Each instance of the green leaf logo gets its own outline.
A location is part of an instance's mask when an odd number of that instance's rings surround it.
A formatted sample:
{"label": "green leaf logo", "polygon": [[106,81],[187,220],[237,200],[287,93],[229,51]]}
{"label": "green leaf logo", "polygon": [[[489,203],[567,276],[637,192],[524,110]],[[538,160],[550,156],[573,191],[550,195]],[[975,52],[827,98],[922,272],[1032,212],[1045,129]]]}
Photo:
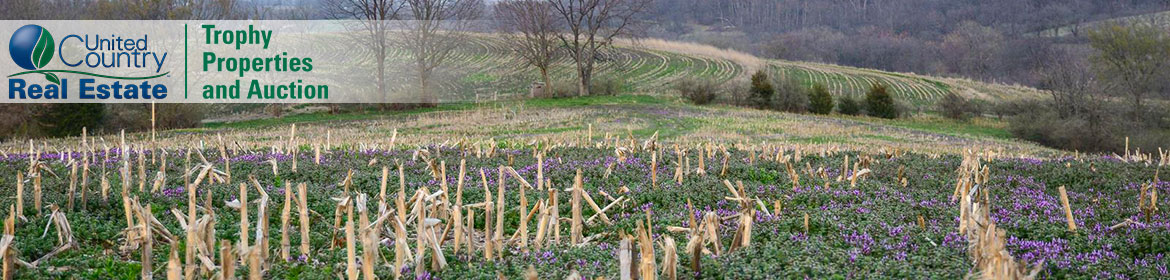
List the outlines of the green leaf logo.
{"label": "green leaf logo", "polygon": [[42,33],[33,51],[32,61],[37,69],[42,68],[51,61],[54,53],[55,44],[52,36],[47,29],[42,29]]}
{"label": "green leaf logo", "polygon": [[[15,31],[9,41],[9,53],[14,62],[20,67],[27,70],[34,70],[31,72],[43,72],[46,70],[36,71],[47,65],[53,58],[55,47],[55,42],[51,34],[44,28],[38,25],[29,24],[22,27]],[[48,81],[58,84],[60,84],[60,79],[55,74],[49,73],[43,73]]]}
{"label": "green leaf logo", "polygon": [[61,85],[60,84],[60,80],[58,76],[52,73],[44,73],[46,80],[55,84]]}

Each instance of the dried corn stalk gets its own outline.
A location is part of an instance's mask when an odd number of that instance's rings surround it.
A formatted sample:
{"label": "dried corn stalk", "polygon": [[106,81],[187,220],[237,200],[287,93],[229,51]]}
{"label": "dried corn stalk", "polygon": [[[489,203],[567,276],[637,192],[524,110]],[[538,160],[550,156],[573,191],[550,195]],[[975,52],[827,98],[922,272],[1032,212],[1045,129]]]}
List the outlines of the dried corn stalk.
{"label": "dried corn stalk", "polygon": [[639,252],[640,258],[639,265],[640,279],[656,279],[657,275],[657,272],[655,260],[655,255],[653,247],[653,242],[650,236],[653,235],[644,228],[642,222],[638,220],[636,230],[639,246]]}
{"label": "dried corn stalk", "polygon": [[[990,209],[986,203],[977,202],[973,193],[978,190],[976,186],[962,193],[960,202],[963,216],[961,225],[965,227],[965,232],[961,233],[965,235],[968,241],[968,254],[972,261],[974,266],[971,276],[981,279],[1034,279],[1044,265],[1038,264],[1029,268],[1026,263],[1016,261],[1014,257],[1008,252],[1005,246],[1005,231],[996,227],[995,221],[989,218]],[[979,180],[974,177],[984,176],[976,172],[960,172],[960,181],[974,182]],[[978,170],[978,159],[972,159],[970,152],[964,162],[968,163],[975,163],[967,170]]]}
{"label": "dried corn stalk", "polygon": [[582,232],[583,228],[582,221],[581,205],[582,195],[582,170],[577,169],[572,192],[572,217],[571,215],[570,240],[571,244],[576,245],[580,244],[582,237]]}
{"label": "dried corn stalk", "polygon": [[15,271],[15,266],[17,255],[18,255],[16,251],[12,246],[14,243],[15,226],[16,216],[13,206],[10,206],[9,214],[4,223],[4,231],[2,237],[0,237],[0,258],[3,258],[2,271],[3,279],[12,279]]}
{"label": "dried corn stalk", "polygon": [[673,238],[667,235],[663,235],[663,242],[660,244],[663,249],[663,256],[661,276],[663,279],[673,280],[677,278],[677,273],[676,268],[678,260],[677,253],[677,246]]}

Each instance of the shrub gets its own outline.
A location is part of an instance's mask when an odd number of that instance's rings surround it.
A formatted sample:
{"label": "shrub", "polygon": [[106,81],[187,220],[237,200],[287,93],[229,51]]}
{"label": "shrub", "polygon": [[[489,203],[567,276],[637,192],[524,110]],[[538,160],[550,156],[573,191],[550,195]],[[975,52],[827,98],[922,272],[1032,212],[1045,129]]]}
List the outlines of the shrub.
{"label": "shrub", "polygon": [[965,121],[979,112],[977,105],[953,92],[952,92],[945,95],[937,104],[938,107],[943,116],[952,119]]}
{"label": "shrub", "polygon": [[610,75],[595,77],[590,84],[590,95],[614,96],[622,92],[626,85],[624,81],[618,77]]}
{"label": "shrub", "polygon": [[675,89],[679,91],[680,95],[694,104],[699,105],[704,105],[713,102],[718,95],[717,92],[717,86],[714,81],[707,79],[686,78],[675,81]]}
{"label": "shrub", "polygon": [[998,118],[1011,117],[1030,110],[1032,110],[1045,105],[1038,102],[1027,100],[1020,100],[1022,101],[1002,102],[990,105],[988,111],[993,114]]}
{"label": "shrub", "polygon": [[858,101],[850,95],[846,95],[841,97],[837,105],[839,113],[847,115],[855,116],[861,114],[861,107]]}
{"label": "shrub", "polygon": [[[1017,137],[1051,147],[1068,150],[1075,150],[1085,152],[1103,152],[1124,153],[1126,136],[1130,139],[1130,149],[1153,150],[1170,145],[1170,131],[1165,122],[1150,122],[1146,123],[1134,122],[1124,114],[1117,114],[1130,109],[1130,104],[1119,101],[1099,101],[1088,107],[1083,108],[1074,114],[1062,113],[1053,103],[1037,101],[1016,102],[1013,107],[1022,108],[1009,120],[1009,131]],[[1150,109],[1164,112],[1168,109],[1163,106],[1151,106]],[[1164,114],[1150,113],[1156,115],[1164,116]]]}
{"label": "shrub", "polygon": [[890,119],[897,118],[899,114],[898,106],[893,98],[889,93],[887,87],[883,84],[874,84],[867,93],[864,101],[867,114],[874,117],[885,118]]}
{"label": "shrub", "polygon": [[772,108],[776,110],[797,113],[805,113],[809,104],[808,93],[807,89],[799,85],[799,83],[790,79],[784,78],[776,78],[772,83],[775,87],[775,91],[773,95]]}
{"label": "shrub", "polygon": [[[1030,111],[1022,112],[1010,119],[1009,126],[1010,132],[1017,137],[1051,147],[1064,149],[1095,152],[1104,151],[1121,151],[1119,140],[1123,139],[1116,126],[1105,124],[1114,122],[1113,116],[1103,115],[1092,116],[1086,115],[1063,117],[1048,107],[1042,106]],[[1110,119],[1103,119],[1098,117],[1106,117]]]}
{"label": "shrub", "polygon": [[[101,125],[111,134],[124,129],[128,132],[137,131],[149,131],[151,126],[150,119],[150,104],[105,104],[107,113]],[[156,128],[160,130],[167,129],[176,129],[198,127],[205,117],[206,109],[203,104],[157,104],[155,109],[156,119]]]}
{"label": "shrub", "polygon": [[763,109],[768,108],[775,90],[770,82],[767,74],[762,70],[758,70],[751,78],[751,85],[749,102],[754,107]]}
{"label": "shrub", "polygon": [[204,104],[156,104],[156,127],[159,129],[174,129],[199,127],[206,114],[206,109]]}
{"label": "shrub", "polygon": [[41,116],[37,118],[42,130],[47,136],[60,137],[80,135],[82,128],[87,128],[91,131],[99,127],[101,121],[106,112],[103,104],[64,103],[62,104],[55,104],[48,107]]}
{"label": "shrub", "polygon": [[812,113],[819,114],[827,114],[831,113],[834,105],[832,96],[824,86],[820,84],[815,84],[809,94],[809,109]]}
{"label": "shrub", "polygon": [[741,83],[724,83],[721,87],[723,88],[721,97],[725,103],[740,106],[749,107],[754,105],[751,102],[751,93],[748,85]]}
{"label": "shrub", "polygon": [[560,81],[554,81],[552,85],[546,88],[546,96],[551,97],[563,97],[576,96],[578,91],[578,82],[574,80],[562,80]]}
{"label": "shrub", "polygon": [[21,138],[37,136],[39,135],[36,119],[36,115],[46,107],[52,104],[25,104],[11,103],[9,104],[0,104],[0,141],[8,141]]}

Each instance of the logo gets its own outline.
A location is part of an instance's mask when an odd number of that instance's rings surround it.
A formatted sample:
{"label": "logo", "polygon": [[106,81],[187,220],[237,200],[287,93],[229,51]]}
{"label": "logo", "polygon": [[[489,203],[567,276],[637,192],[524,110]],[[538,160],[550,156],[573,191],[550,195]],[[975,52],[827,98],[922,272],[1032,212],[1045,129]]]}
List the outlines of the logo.
{"label": "logo", "polygon": [[[9,53],[13,62],[24,71],[7,75],[8,99],[69,99],[71,87],[80,99],[165,99],[168,90],[165,84],[155,83],[149,80],[165,76],[171,73],[162,71],[168,53],[150,48],[149,34],[131,31],[126,34],[65,33],[63,37],[56,39],[45,27],[34,24],[26,24],[14,31],[9,44]],[[26,80],[24,75],[43,76],[48,83],[44,84]],[[125,75],[151,70],[159,74],[149,75]],[[83,76],[75,79],[62,78],[58,75]],[[59,64],[50,65],[53,60],[59,60]]]}
{"label": "logo", "polygon": [[[18,66],[27,70],[37,70],[42,68],[48,64],[53,58],[55,46],[55,42],[48,30],[38,25],[29,24],[22,27],[13,33],[11,38],[9,47],[10,55],[13,60]],[[61,79],[51,72],[45,72],[43,73],[48,81],[59,84]]]}

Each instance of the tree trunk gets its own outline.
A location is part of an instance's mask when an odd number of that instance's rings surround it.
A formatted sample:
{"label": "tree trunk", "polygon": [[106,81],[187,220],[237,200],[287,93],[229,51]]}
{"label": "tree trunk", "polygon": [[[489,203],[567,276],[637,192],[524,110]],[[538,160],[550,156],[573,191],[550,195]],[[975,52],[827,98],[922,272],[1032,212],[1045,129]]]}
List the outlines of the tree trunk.
{"label": "tree trunk", "polygon": [[1133,111],[1133,120],[1140,121],[1144,113],[1143,105],[1142,104],[1143,95],[1139,94],[1134,94],[1133,104],[1134,102]]}
{"label": "tree trunk", "polygon": [[587,70],[583,67],[579,67],[578,73],[579,77],[579,82],[578,86],[579,86],[578,96],[587,96],[591,95],[589,85],[591,81],[591,71]]}
{"label": "tree trunk", "polygon": [[389,98],[388,94],[385,88],[386,83],[385,82],[385,48],[380,46],[378,54],[376,54],[376,59],[378,60],[377,67],[378,74],[377,81],[377,90],[379,95],[382,99],[379,106],[382,110],[386,110],[388,108]]}
{"label": "tree trunk", "polygon": [[436,105],[437,101],[432,92],[430,88],[430,80],[431,72],[427,70],[420,70],[419,73],[420,91],[421,96],[420,101],[422,106],[427,107],[431,107]]}
{"label": "tree trunk", "polygon": [[551,96],[551,90],[553,89],[550,78],[548,73],[547,66],[540,68],[542,79],[544,83],[544,87],[541,93],[543,96],[538,97],[544,97]]}

